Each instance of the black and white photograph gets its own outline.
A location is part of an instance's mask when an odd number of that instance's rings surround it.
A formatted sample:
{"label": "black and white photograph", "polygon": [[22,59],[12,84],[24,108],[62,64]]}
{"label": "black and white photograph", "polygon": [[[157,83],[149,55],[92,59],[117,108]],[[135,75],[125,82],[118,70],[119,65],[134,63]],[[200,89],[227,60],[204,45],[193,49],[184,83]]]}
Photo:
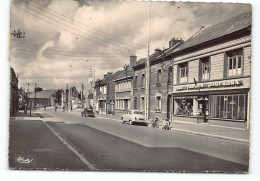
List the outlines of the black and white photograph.
{"label": "black and white photograph", "polygon": [[252,32],[254,12],[250,3],[148,1],[33,0],[12,0],[10,4],[9,60],[10,64],[9,101],[9,132],[8,167],[12,170],[46,170],[79,171],[144,172],[209,173],[231,173],[247,174],[250,169],[251,94]]}

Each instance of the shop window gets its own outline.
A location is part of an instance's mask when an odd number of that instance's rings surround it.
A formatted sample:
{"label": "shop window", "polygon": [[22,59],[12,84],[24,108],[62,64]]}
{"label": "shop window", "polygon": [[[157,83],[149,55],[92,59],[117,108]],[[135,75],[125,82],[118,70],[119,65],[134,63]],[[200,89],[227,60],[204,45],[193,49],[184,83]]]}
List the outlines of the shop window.
{"label": "shop window", "polygon": [[183,64],[179,64],[179,83],[186,83],[188,80],[188,63],[181,63]]}
{"label": "shop window", "polygon": [[220,118],[236,120],[245,120],[246,116],[245,112],[246,110],[246,94],[237,94],[233,95],[218,95],[210,96],[210,117],[215,118]]}
{"label": "shop window", "polygon": [[175,114],[179,115],[183,115],[192,116],[193,114],[193,99],[175,99],[176,103],[177,103],[176,106],[177,106]]}
{"label": "shop window", "polygon": [[158,69],[157,72],[157,85],[160,86],[161,84],[161,69]]}
{"label": "shop window", "polygon": [[206,58],[202,58],[200,62],[201,66],[201,70],[199,71],[201,71],[200,80],[209,80],[210,76],[210,58],[208,57],[204,57]]}
{"label": "shop window", "polygon": [[141,82],[142,88],[145,88],[145,74],[142,74],[142,77]]}
{"label": "shop window", "polygon": [[228,56],[227,61],[227,75],[230,76],[237,76],[242,75],[242,71],[243,57],[243,49],[239,49],[237,50],[232,51],[228,52],[227,53],[227,58]]}
{"label": "shop window", "polygon": [[157,95],[156,100],[155,107],[156,105],[155,111],[161,111],[161,98],[162,97],[158,96]]}

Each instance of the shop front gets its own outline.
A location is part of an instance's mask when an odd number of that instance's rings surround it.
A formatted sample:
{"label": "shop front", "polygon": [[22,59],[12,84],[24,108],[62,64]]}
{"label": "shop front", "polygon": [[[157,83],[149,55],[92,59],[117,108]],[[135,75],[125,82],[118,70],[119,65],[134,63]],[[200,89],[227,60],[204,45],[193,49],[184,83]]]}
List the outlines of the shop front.
{"label": "shop front", "polygon": [[242,79],[228,80],[218,81],[185,85],[175,86],[172,94],[173,104],[173,110],[172,121],[179,121],[193,123],[204,123],[208,124],[228,127],[232,127],[243,128],[245,129],[249,127],[249,99],[250,91],[249,87],[250,83],[250,78],[240,78]]}

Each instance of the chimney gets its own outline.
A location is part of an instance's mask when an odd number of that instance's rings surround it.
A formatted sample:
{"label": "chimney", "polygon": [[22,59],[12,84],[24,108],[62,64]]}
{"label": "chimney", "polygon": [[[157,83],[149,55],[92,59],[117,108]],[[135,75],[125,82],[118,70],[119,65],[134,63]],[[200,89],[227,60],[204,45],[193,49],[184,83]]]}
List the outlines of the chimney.
{"label": "chimney", "polygon": [[104,74],[104,79],[110,75],[114,74],[111,72],[107,72],[107,74]]}
{"label": "chimney", "polygon": [[130,67],[132,67],[136,64],[137,56],[135,55],[131,55],[130,58]]}
{"label": "chimney", "polygon": [[173,39],[169,41],[169,48],[173,47],[174,46],[178,43],[183,43],[184,42],[181,37],[180,39],[174,37]]}

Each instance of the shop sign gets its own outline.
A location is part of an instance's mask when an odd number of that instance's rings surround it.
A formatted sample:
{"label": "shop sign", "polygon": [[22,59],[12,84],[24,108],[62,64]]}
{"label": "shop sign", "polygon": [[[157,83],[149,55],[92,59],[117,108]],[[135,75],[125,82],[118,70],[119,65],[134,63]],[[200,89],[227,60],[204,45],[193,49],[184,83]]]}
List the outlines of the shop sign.
{"label": "shop sign", "polygon": [[241,80],[231,80],[227,81],[223,81],[208,83],[199,84],[195,85],[196,84],[181,86],[176,87],[175,91],[191,90],[208,89],[213,88],[228,87],[237,86],[241,86],[243,85],[243,81]]}

